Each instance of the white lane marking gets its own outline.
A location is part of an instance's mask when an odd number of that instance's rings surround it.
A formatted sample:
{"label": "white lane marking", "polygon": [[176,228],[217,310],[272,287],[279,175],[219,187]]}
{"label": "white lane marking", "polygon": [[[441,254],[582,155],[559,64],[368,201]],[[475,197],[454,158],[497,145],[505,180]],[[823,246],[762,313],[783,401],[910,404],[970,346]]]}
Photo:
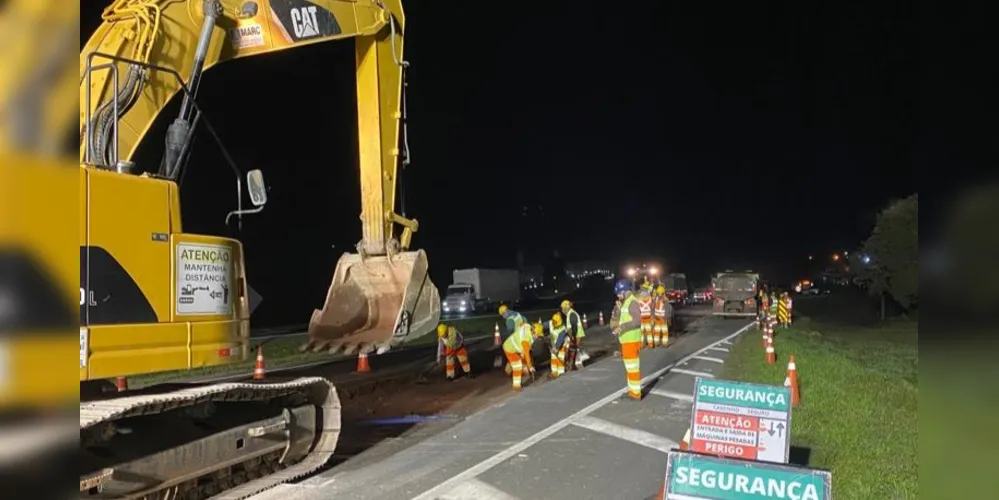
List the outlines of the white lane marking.
{"label": "white lane marking", "polygon": [[700,360],[713,362],[717,363],[722,364],[725,362],[723,359],[711,357],[703,356],[696,356],[692,359],[696,359]]}
{"label": "white lane marking", "polygon": [[470,478],[449,489],[446,493],[435,496],[434,500],[466,500],[470,499],[483,500],[519,500],[515,497],[507,494],[501,490],[474,478]]}
{"label": "white lane marking", "polygon": [[668,439],[655,434],[621,425],[601,419],[588,416],[582,416],[571,423],[573,425],[621,439],[666,453],[672,448],[676,448],[678,444]]}
{"label": "white lane marking", "polygon": [[710,350],[714,350],[722,352],[729,352],[729,350],[728,348],[716,347],[711,347]]}
{"label": "white lane marking", "polygon": [[722,342],[719,344],[732,345],[734,344],[730,341],[726,340]]}
{"label": "white lane marking", "polygon": [[710,378],[714,378],[713,374],[706,372],[697,371],[678,368],[674,368],[669,371],[672,373],[678,373],[685,374],[697,377]]}
{"label": "white lane marking", "polygon": [[[457,483],[477,476],[568,426],[575,420],[590,413],[615,400],[627,391],[627,387],[622,387],[607,396],[551,425],[550,426],[469,468],[452,476],[435,487],[413,498],[412,500],[433,500],[438,493],[448,491]],[[722,342],[718,341],[667,366],[642,379],[641,384],[648,383],[670,370],[676,365],[704,352],[711,346],[714,346]],[[746,331],[756,323],[749,323],[723,339],[723,341],[734,338]]]}
{"label": "white lane marking", "polygon": [[653,389],[648,393],[668,398],[675,399],[692,403],[693,401],[693,396],[690,394],[676,392],[663,389]]}

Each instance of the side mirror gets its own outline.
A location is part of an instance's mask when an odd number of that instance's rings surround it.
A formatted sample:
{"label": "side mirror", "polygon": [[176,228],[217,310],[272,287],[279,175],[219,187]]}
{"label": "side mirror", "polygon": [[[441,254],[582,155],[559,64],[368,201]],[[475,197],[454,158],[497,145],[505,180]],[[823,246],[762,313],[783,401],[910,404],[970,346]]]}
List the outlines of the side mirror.
{"label": "side mirror", "polygon": [[260,207],[266,204],[267,200],[266,186],[262,171],[258,169],[247,172],[247,188],[250,198],[252,204],[257,207]]}

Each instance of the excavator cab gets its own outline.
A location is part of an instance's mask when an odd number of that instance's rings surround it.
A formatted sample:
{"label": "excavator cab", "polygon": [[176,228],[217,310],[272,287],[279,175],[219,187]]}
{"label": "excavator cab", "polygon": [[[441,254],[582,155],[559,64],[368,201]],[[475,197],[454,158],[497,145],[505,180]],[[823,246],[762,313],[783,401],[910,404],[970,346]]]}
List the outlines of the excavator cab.
{"label": "excavator cab", "polygon": [[314,350],[328,349],[331,353],[343,349],[345,353],[377,351],[381,353],[402,342],[411,334],[418,336],[433,329],[440,320],[440,295],[429,277],[427,256],[423,250],[399,252],[391,252],[386,256],[365,256],[363,252],[343,255],[338,261],[323,309],[314,311],[309,324],[309,346]]}

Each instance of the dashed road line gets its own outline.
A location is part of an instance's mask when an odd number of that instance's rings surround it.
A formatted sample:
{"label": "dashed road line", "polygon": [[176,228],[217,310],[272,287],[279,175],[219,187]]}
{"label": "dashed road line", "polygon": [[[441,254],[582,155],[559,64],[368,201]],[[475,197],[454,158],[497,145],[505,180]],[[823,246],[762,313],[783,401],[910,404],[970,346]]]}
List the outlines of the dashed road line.
{"label": "dashed road line", "polygon": [[697,377],[710,378],[714,378],[714,375],[708,372],[697,371],[684,369],[680,368],[674,368],[669,371],[672,373],[679,373]]}
{"label": "dashed road line", "polygon": [[664,397],[679,400],[687,402],[693,403],[693,397],[691,394],[681,393],[657,388],[652,390],[648,393]]}
{"label": "dashed road line", "polygon": [[723,364],[725,361],[719,358],[703,356],[696,356],[692,359],[695,359]]}
{"label": "dashed road line", "polygon": [[[610,403],[620,397],[627,389],[623,387],[614,392],[525,439],[463,471],[455,474],[435,487],[413,498],[412,500],[435,500],[441,493],[449,491],[456,485],[463,481],[474,478],[515,455],[563,429],[577,420]],[[670,371],[682,373],[695,374],[699,376],[713,377],[713,375],[702,372],[695,372],[687,370],[682,371],[673,367],[707,351],[711,347],[732,339],[738,336],[755,324],[750,322],[730,335],[670,364],[643,378],[641,382],[644,385]]]}
{"label": "dashed road line", "polygon": [[576,426],[604,434],[665,453],[671,449],[677,447],[678,443],[658,435],[646,431],[625,426],[594,417],[586,416],[582,416],[572,422],[572,425]]}
{"label": "dashed road line", "polygon": [[465,500],[469,499],[484,500],[518,500],[517,497],[512,496],[484,482],[474,478],[470,478],[460,483],[445,493],[435,496],[433,500]]}

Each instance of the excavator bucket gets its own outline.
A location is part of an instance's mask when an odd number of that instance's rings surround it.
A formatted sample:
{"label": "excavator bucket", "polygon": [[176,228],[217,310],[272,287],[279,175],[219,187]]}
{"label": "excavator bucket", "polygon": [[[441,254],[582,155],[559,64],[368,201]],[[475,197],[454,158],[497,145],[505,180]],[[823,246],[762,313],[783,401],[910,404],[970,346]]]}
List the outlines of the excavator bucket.
{"label": "excavator bucket", "polygon": [[332,282],[322,309],[313,311],[309,326],[309,343],[306,347],[315,350],[327,349],[332,353],[342,350],[349,355],[357,350],[364,352],[384,352],[394,345],[430,332],[436,327],[440,317],[440,294],[429,278],[427,257],[423,250],[395,253],[391,256],[363,257],[357,254],[344,254],[337,263]]}

